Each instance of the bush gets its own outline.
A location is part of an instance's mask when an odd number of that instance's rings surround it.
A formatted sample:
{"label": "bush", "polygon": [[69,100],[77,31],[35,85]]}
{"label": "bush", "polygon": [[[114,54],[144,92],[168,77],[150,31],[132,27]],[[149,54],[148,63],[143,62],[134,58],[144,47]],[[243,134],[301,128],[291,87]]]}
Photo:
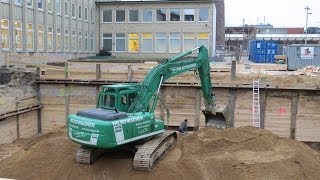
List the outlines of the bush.
{"label": "bush", "polygon": [[108,51],[104,48],[102,49],[100,49],[99,53],[96,55],[101,56],[110,56],[113,54],[109,51]]}

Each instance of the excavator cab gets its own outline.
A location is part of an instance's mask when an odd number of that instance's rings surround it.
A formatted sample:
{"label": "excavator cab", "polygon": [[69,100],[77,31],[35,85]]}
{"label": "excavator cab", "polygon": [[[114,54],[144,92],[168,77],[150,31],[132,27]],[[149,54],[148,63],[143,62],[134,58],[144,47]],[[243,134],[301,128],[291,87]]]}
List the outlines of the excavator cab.
{"label": "excavator cab", "polygon": [[138,85],[134,84],[118,84],[114,85],[105,85],[103,86],[101,91],[100,91],[97,103],[97,108],[105,109],[114,110],[125,112],[127,112],[130,106],[134,101],[137,95],[137,91],[139,90]]}
{"label": "excavator cab", "polygon": [[211,111],[207,111],[203,109],[202,110],[203,114],[205,115],[205,119],[206,127],[210,127],[222,129],[229,127],[229,106],[227,105],[216,105],[213,112]]}

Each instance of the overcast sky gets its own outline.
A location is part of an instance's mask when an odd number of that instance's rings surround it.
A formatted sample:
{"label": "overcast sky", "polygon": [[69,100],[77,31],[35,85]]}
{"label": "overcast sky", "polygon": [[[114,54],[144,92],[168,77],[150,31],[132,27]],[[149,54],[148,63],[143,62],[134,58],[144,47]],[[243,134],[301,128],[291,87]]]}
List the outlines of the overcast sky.
{"label": "overcast sky", "polygon": [[306,12],[305,7],[308,6],[310,7],[310,13],[308,23],[308,27],[312,26],[315,27],[320,27],[320,0],[225,0],[225,18],[226,26],[242,26],[243,18],[245,18],[245,24],[251,24],[264,23],[264,19],[265,17],[265,22],[274,25],[274,27],[305,27],[306,21]]}

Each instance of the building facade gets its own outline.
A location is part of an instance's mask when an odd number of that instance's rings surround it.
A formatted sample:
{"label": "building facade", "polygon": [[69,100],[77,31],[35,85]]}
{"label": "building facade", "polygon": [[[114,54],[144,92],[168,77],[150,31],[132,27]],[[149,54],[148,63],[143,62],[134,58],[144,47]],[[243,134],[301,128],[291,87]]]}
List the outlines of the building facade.
{"label": "building facade", "polygon": [[97,42],[97,47],[108,50],[114,55],[141,57],[170,57],[178,53],[195,48],[200,45],[205,45],[209,51],[209,56],[215,56],[216,36],[216,9],[214,1],[210,0],[188,1],[189,0],[181,1],[125,1],[97,1],[97,26],[99,38]]}
{"label": "building facade", "polygon": [[2,55],[6,52],[23,54],[58,57],[62,59],[67,59],[84,56],[95,53],[95,43],[96,39],[95,28],[96,14],[95,12],[96,8],[94,0],[0,0],[0,29],[1,33],[0,42],[0,51]]}

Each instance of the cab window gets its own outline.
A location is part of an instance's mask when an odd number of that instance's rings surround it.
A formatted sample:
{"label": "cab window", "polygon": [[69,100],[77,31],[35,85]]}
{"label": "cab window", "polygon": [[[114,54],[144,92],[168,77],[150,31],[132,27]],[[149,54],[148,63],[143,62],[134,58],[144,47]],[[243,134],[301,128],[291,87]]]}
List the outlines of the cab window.
{"label": "cab window", "polygon": [[127,96],[126,95],[122,95],[121,98],[121,104],[124,106],[128,105],[127,104]]}
{"label": "cab window", "polygon": [[105,106],[108,107],[114,107],[115,105],[115,96],[113,95],[105,95]]}

